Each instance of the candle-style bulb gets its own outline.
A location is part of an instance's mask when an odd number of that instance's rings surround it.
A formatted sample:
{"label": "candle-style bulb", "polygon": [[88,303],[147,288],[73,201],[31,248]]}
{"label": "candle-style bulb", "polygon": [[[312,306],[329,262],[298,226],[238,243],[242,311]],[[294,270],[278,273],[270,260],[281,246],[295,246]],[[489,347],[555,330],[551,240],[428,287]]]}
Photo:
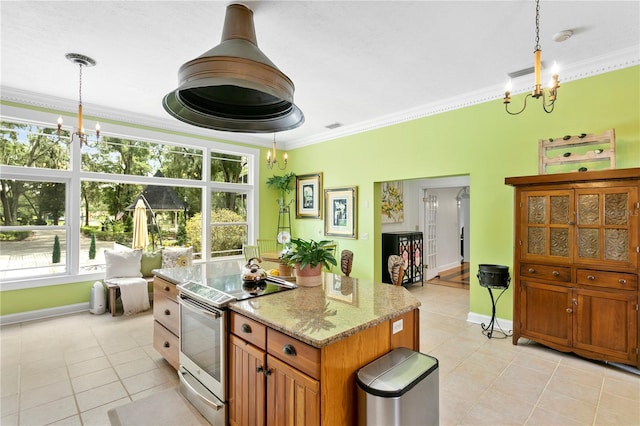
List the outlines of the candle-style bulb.
{"label": "candle-style bulb", "polygon": [[509,79],[505,87],[505,91],[507,92],[511,92],[512,90],[512,81],[510,80]]}

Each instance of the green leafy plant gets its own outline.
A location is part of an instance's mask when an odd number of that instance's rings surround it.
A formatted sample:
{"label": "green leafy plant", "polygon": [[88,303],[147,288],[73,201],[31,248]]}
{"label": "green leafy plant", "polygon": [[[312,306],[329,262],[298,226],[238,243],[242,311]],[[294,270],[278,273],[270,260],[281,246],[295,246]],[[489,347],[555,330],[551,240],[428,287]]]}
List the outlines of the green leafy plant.
{"label": "green leafy plant", "polygon": [[281,255],[281,261],[291,265],[300,264],[300,269],[304,269],[308,264],[312,268],[316,266],[321,263],[326,269],[331,269],[331,265],[336,266],[337,262],[333,254],[334,248],[331,241],[325,240],[319,241],[299,239],[291,239],[292,246],[291,250]]}
{"label": "green leafy plant", "polygon": [[280,196],[281,206],[284,206],[285,202],[286,194],[290,193],[293,189],[293,185],[295,181],[295,174],[292,172],[281,176],[275,174],[266,181],[268,187],[277,190]]}

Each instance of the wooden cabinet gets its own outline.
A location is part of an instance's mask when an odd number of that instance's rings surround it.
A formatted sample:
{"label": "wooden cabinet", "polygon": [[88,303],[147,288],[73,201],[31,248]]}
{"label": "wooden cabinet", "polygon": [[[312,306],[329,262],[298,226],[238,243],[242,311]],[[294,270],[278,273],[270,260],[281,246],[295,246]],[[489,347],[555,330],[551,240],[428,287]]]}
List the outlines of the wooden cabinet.
{"label": "wooden cabinet", "polygon": [[[317,348],[233,311],[230,318],[231,330],[229,360],[229,424],[234,425],[355,425],[357,418],[357,394],[355,376],[358,369],[397,347],[403,346],[419,350],[419,311],[416,309],[320,348]],[[393,333],[393,323],[402,320],[402,331]]]}
{"label": "wooden cabinet", "polygon": [[422,232],[400,231],[401,232],[382,233],[382,281],[386,283],[392,283],[388,268],[388,259],[390,255],[399,255],[404,259],[405,267],[404,276],[402,281],[402,285],[406,285],[423,281],[423,237]]}
{"label": "wooden cabinet", "polygon": [[[232,311],[229,362],[229,424],[234,425],[279,425],[283,424],[302,425],[320,425],[320,394],[319,377],[320,359],[319,350]],[[315,378],[309,376],[308,373],[314,374]]]}
{"label": "wooden cabinet", "polygon": [[177,370],[179,367],[179,306],[177,301],[178,291],[175,285],[158,277],[154,277],[153,306],[154,324],[153,347]]}
{"label": "wooden cabinet", "polygon": [[521,337],[530,339],[562,351],[571,351],[590,358],[630,364],[640,367],[638,344],[640,337],[638,318],[639,219],[640,168],[508,178],[504,182],[516,187],[515,202],[514,288],[514,326],[513,343],[517,344]]}

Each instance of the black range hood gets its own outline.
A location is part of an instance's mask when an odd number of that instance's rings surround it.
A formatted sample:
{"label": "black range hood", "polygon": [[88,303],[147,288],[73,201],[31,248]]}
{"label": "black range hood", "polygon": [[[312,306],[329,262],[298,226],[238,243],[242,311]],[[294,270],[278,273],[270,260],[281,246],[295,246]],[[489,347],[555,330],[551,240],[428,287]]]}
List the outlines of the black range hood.
{"label": "black range hood", "polygon": [[163,100],[163,106],[168,113],[179,120],[196,126],[224,131],[252,133],[273,133],[299,127],[304,121],[304,114],[293,102],[294,86],[292,81],[274,65],[258,47],[253,22],[253,12],[243,4],[232,4],[227,7],[221,43],[193,60],[187,62],[180,67],[178,74],[180,87],[166,95]]}

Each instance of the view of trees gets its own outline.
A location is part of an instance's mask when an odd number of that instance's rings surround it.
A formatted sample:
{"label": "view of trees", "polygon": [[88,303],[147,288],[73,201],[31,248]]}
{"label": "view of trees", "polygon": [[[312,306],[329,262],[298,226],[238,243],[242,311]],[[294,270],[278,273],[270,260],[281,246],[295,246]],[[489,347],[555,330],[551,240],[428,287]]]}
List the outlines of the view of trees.
{"label": "view of trees", "polygon": [[[79,213],[82,228],[93,228],[83,231],[88,238],[95,234],[98,239],[105,238],[100,233],[107,230],[113,234],[123,234],[116,241],[126,241],[132,229],[132,210],[127,210],[148,184],[140,182],[139,176],[155,176],[158,172],[166,178],[203,182],[204,150],[198,147],[189,147],[107,136],[83,146],[81,151],[81,165],[83,176],[80,182],[80,212],[65,212],[67,184],[71,178],[71,148],[77,149],[77,141],[70,142],[70,133],[63,130],[59,136],[57,129],[27,124],[2,121],[0,131],[0,164],[34,169],[33,179],[18,179],[5,173],[0,176],[0,226],[10,227],[53,226],[64,225],[67,216]],[[213,232],[212,251],[240,249],[246,238],[247,202],[246,193],[221,189],[211,193],[212,221],[222,228]],[[166,231],[171,240],[168,244],[200,245],[201,235],[194,234],[193,223],[199,218],[202,207],[202,186],[195,185],[168,187],[177,194],[181,209],[156,212],[156,217],[161,225],[164,243]],[[248,183],[248,165],[246,156],[226,153],[212,153],[209,160],[210,175],[208,182],[235,183]],[[220,224],[229,222],[240,222],[239,228]],[[44,173],[39,170],[59,170],[61,173]],[[0,232],[1,238],[12,232]],[[160,187],[163,177],[157,177]]]}

